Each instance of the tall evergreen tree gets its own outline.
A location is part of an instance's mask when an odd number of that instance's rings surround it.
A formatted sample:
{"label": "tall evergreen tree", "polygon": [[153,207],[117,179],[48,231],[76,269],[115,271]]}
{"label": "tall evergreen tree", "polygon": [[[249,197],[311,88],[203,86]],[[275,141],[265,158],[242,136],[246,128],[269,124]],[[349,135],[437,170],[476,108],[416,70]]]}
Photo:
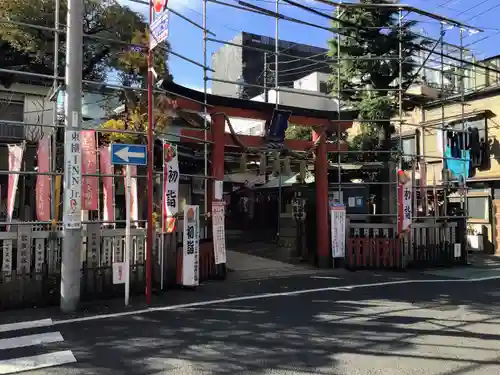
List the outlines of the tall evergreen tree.
{"label": "tall evergreen tree", "polygon": [[[415,65],[412,58],[428,43],[410,30],[417,22],[400,19],[398,8],[368,7],[341,8],[340,13],[334,15],[339,21],[334,21],[332,25],[340,31],[339,36],[334,36],[329,42],[330,55],[334,60],[339,56],[339,61],[332,65],[331,83],[333,88],[333,95],[337,95],[340,81],[340,91],[341,105],[359,110],[358,118],[363,121],[360,134],[353,140],[356,146],[368,149],[376,148],[386,150],[391,148],[391,137],[395,129],[389,120],[399,113],[399,79],[401,70],[403,89],[414,79]],[[361,4],[372,5],[393,3],[387,0],[360,0]]]}

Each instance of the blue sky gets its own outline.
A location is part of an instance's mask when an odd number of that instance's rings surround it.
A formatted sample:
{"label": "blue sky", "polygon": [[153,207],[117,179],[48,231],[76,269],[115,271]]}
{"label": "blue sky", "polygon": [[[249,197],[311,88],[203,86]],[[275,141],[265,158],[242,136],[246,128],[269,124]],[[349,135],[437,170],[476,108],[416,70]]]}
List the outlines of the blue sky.
{"label": "blue sky", "polygon": [[[407,0],[403,3],[467,23],[484,29],[484,32],[472,35],[465,33],[464,44],[469,45],[472,52],[479,58],[500,54],[500,24],[497,20],[500,14],[500,0]],[[216,39],[229,40],[242,31],[270,36],[274,36],[275,24],[274,19],[207,2],[207,28],[216,34]],[[169,38],[173,51],[203,64],[203,32],[172,13],[170,19]],[[279,27],[279,35],[280,39],[326,47],[327,40],[332,36],[329,32],[280,20]],[[177,57],[171,55],[169,65],[176,83],[199,89],[203,87],[203,69]],[[203,21],[203,0],[169,0],[169,6],[200,25]],[[329,20],[280,2],[280,12],[286,15],[320,25],[328,26]],[[439,23],[435,20],[412,15],[408,17],[422,21],[418,26],[417,31],[436,38],[439,32]],[[313,0],[294,0],[300,1],[318,10],[328,13],[334,9]],[[245,0],[258,6],[274,10],[275,6],[274,0]],[[459,30],[447,30],[446,42],[459,43]],[[210,65],[211,55],[222,45],[207,41],[207,58]],[[121,0],[120,2],[130,6],[136,10],[146,12],[148,7]],[[238,0],[222,0],[228,3],[236,4]]]}

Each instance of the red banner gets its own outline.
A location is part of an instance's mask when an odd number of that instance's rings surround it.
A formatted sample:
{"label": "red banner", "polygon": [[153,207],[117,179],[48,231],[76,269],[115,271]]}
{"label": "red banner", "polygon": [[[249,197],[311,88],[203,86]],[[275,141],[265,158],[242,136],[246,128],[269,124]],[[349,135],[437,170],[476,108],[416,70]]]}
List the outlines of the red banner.
{"label": "red banner", "polygon": [[97,152],[95,131],[91,130],[86,130],[81,132],[82,165],[82,210],[98,210],[98,176],[85,176],[85,174],[97,174]]}
{"label": "red banner", "polygon": [[[51,199],[50,192],[50,175],[41,175],[37,175],[36,188],[36,213],[38,221],[50,221],[51,217],[50,216],[51,211],[50,206]],[[38,173],[48,173],[50,170],[50,139],[48,136],[44,136],[38,143],[37,153]]]}
{"label": "red banner", "polygon": [[[103,193],[103,203],[104,207],[103,216],[103,220],[111,222],[115,220],[114,203],[114,177],[102,177]],[[101,174],[106,175],[110,175],[114,174],[114,169],[111,163],[111,157],[110,150],[109,146],[102,146],[99,153],[100,155],[100,168]]]}

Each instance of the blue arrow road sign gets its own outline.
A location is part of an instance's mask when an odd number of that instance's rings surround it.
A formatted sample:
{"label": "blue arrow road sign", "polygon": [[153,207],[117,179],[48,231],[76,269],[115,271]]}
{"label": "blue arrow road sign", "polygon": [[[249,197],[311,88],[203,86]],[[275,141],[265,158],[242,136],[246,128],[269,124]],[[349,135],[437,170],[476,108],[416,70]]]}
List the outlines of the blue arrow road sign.
{"label": "blue arrow road sign", "polygon": [[118,164],[123,165],[139,165],[143,166],[147,165],[147,150],[146,145],[122,144],[115,143],[111,145],[111,163],[114,165]]}

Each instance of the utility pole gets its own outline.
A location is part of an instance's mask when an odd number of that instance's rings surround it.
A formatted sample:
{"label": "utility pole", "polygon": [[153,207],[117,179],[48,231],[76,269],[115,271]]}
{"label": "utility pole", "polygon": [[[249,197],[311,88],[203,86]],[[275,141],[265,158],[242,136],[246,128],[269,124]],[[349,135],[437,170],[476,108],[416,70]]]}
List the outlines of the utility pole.
{"label": "utility pole", "polygon": [[[151,41],[149,41],[148,52],[148,64],[147,87],[147,104],[148,121],[147,144],[147,157],[148,161],[147,168],[147,181],[148,191],[150,195],[147,201],[147,208],[148,212],[147,225],[146,250],[146,281],[145,296],[147,305],[151,305],[152,289],[152,262],[154,235],[153,224],[153,196],[154,188],[153,184],[154,164],[154,159],[153,106],[153,86],[154,82],[153,71],[153,52],[151,48]],[[154,12],[153,2],[149,1],[149,16],[150,26],[154,19],[153,10]],[[149,34],[151,39],[151,31]]]}
{"label": "utility pole", "polygon": [[266,51],[264,54],[264,66],[263,77],[264,97],[264,102],[267,103],[268,101],[268,91],[267,87],[268,77],[268,63],[267,61],[268,55]]}
{"label": "utility pole", "polygon": [[64,178],[64,212],[63,219],[64,229],[61,268],[61,282],[60,307],[63,312],[72,312],[76,310],[80,301],[81,249],[82,236],[81,201],[81,152],[80,141],[82,102],[82,77],[83,23],[83,0],[68,0],[67,21],[65,85],[66,85],[65,98]]}

